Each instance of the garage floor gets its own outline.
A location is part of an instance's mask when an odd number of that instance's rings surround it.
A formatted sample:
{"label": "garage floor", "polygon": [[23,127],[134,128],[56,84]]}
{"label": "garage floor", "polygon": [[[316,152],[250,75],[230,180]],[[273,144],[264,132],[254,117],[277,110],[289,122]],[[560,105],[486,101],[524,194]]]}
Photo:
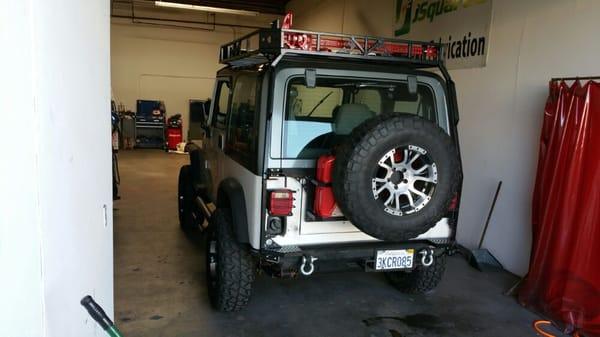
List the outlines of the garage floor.
{"label": "garage floor", "polygon": [[292,337],[329,336],[404,337],[427,336],[536,336],[530,326],[536,316],[519,306],[513,298],[506,297],[501,294],[516,282],[516,278],[508,273],[498,272],[481,273],[472,269],[460,258],[450,258],[447,274],[439,287],[433,294],[414,296],[401,294],[388,285],[381,274],[355,272],[325,273],[295,280],[278,280],[258,275],[249,307],[244,312],[228,314],[214,312],[210,307],[205,285],[203,247],[201,238],[197,235],[185,235],[179,230],[176,205],[177,175],[180,166],[188,161],[186,156],[150,150],[123,151],[119,154],[121,177],[121,200],[115,203],[115,317],[118,325],[126,337],[171,336],[175,337],[202,336],[287,336]]}

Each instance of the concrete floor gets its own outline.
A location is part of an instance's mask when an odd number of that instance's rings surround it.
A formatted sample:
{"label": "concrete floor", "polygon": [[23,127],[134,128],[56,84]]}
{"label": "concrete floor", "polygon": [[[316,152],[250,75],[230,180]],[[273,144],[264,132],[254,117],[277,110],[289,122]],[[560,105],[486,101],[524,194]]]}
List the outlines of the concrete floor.
{"label": "concrete floor", "polygon": [[215,312],[210,307],[205,285],[203,247],[201,238],[197,235],[186,235],[179,230],[176,205],[178,167],[188,162],[186,156],[150,150],[137,150],[120,152],[121,192],[122,200],[115,202],[115,320],[126,337],[171,336],[175,337],[200,336],[284,336],[288,337],[333,336],[397,337],[436,336],[535,336],[530,323],[538,317],[518,305],[514,299],[501,294],[516,282],[516,277],[504,272],[481,273],[472,269],[460,258],[450,258],[446,275],[438,289],[429,295],[404,295],[387,284],[382,274],[354,272],[316,274],[310,277],[293,280],[280,280],[258,275],[249,307],[244,312],[228,314]]}

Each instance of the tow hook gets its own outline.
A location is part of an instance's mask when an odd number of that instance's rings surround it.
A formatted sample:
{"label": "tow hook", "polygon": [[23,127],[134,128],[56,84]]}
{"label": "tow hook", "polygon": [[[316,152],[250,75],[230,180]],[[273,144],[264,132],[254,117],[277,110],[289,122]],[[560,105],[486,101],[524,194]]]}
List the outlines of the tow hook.
{"label": "tow hook", "polygon": [[419,255],[420,253],[422,257],[421,259],[421,263],[423,266],[428,267],[432,265],[434,261],[434,250],[430,248],[428,249],[424,249],[419,252]]}
{"label": "tow hook", "polygon": [[302,262],[300,266],[300,271],[303,275],[308,276],[310,275],[315,271],[314,262],[318,260],[318,258],[311,256],[306,256],[306,255],[302,257]]}

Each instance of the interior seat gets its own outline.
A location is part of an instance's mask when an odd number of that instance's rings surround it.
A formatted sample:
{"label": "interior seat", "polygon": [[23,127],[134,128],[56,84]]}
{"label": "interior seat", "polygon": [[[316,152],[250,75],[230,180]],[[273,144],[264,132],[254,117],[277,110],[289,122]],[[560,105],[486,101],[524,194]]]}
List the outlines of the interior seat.
{"label": "interior seat", "polygon": [[344,104],[334,109],[333,113],[332,132],[321,135],[309,142],[300,152],[297,158],[315,158],[322,154],[329,152],[333,148],[344,140],[348,138],[353,129],[368,119],[375,116],[375,112],[371,111],[366,105],[362,104],[348,103],[350,104]]}
{"label": "interior seat", "polygon": [[344,104],[340,106],[338,111],[333,116],[333,132],[337,135],[349,135],[355,127],[356,127],[366,120],[375,116],[375,112],[371,111],[365,104]]}

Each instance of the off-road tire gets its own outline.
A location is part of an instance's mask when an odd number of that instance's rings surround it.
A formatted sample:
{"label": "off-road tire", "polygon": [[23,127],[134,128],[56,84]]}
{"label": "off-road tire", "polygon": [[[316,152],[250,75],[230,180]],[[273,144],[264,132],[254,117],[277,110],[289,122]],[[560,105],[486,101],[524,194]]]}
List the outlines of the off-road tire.
{"label": "off-road tire", "polygon": [[180,168],[178,184],[178,211],[180,226],[182,230],[187,231],[197,229],[201,227],[205,219],[204,214],[196,210],[195,202],[196,194],[193,186],[192,171],[191,165],[185,165]]}
{"label": "off-road tire", "polygon": [[185,231],[197,229],[201,223],[199,222],[204,220],[202,215],[198,215],[194,214],[194,199],[195,195],[192,183],[191,172],[191,165],[185,165],[180,168],[178,183],[178,211],[179,221],[181,229]]}
{"label": "off-road tire", "polygon": [[[435,124],[422,118],[406,114],[382,114],[366,121],[353,130],[348,141],[342,144],[337,150],[333,173],[333,190],[336,201],[345,216],[356,226],[364,232],[378,239],[394,241],[403,241],[416,237],[430,229],[445,215],[461,181],[460,167],[455,145],[449,135]],[[400,216],[390,214],[384,210],[384,205],[373,197],[371,180],[381,157],[387,152],[398,146],[415,145],[425,149],[437,165],[437,184],[429,202],[421,209],[413,213]]]}
{"label": "off-road tire", "polygon": [[[252,285],[255,275],[255,265],[254,260],[250,253],[249,247],[241,244],[236,241],[232,230],[231,211],[228,209],[217,209],[212,217],[214,222],[209,227],[209,238],[207,244],[207,269],[208,287],[209,294],[213,307],[219,311],[226,312],[232,312],[242,310],[247,304],[251,295]],[[211,276],[210,265],[211,254],[210,250],[211,244],[211,240],[215,240],[216,254],[212,257],[216,259],[216,274]]]}
{"label": "off-road tire", "polygon": [[396,288],[402,292],[413,294],[426,293],[431,291],[437,287],[441,280],[446,267],[446,259],[443,255],[435,258],[433,264],[428,267],[419,266],[411,272],[398,271],[396,272],[388,272],[384,273],[389,282]]}

